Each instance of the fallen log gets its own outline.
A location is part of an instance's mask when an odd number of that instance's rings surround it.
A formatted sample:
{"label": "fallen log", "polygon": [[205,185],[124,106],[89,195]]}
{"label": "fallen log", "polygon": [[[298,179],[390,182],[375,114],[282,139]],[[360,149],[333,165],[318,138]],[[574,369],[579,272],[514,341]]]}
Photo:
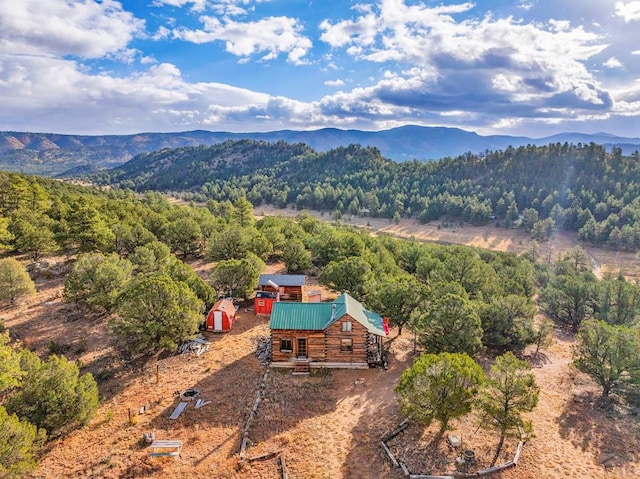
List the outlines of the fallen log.
{"label": "fallen log", "polygon": [[391,451],[389,449],[383,440],[382,442],[381,440],[381,444],[386,453],[396,468],[400,467],[399,466],[398,462]]}
{"label": "fallen log", "polygon": [[245,456],[247,444],[248,436],[246,433],[243,437],[243,438],[240,450],[240,454],[239,454],[241,462],[245,460]]}
{"label": "fallen log", "polygon": [[381,441],[385,442],[391,439],[396,436],[401,432],[408,427],[408,421],[406,420],[401,423],[399,427],[390,433],[387,434],[381,438]]}
{"label": "fallen log", "polygon": [[524,442],[525,441],[520,441],[518,444],[515,455],[514,456],[513,462],[516,466],[517,464],[523,448]]}
{"label": "fallen log", "polygon": [[282,452],[278,450],[274,451],[255,456],[250,457],[246,460],[249,462],[261,460],[265,460],[276,456]]}
{"label": "fallen log", "polygon": [[478,476],[483,476],[487,475],[507,469],[515,466],[515,463],[512,461],[508,461],[510,462],[505,463],[495,466],[482,470],[479,471],[475,474]]}
{"label": "fallen log", "polygon": [[282,479],[288,479],[288,470],[285,462],[284,453],[281,453],[279,457],[280,461],[281,469],[281,473]]}

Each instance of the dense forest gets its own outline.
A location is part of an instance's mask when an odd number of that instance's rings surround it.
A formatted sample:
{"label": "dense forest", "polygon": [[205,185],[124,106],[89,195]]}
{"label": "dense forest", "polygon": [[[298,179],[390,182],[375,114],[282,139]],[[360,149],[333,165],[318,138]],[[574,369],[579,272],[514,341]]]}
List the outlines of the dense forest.
{"label": "dense forest", "polygon": [[[142,359],[174,349],[185,339],[196,335],[204,313],[217,297],[249,298],[267,261],[281,261],[289,273],[302,271],[318,276],[319,282],[336,291],[347,291],[370,308],[388,317],[400,336],[405,327],[414,333],[416,348],[428,353],[406,371],[397,390],[403,409],[427,423],[436,418],[445,429],[449,418],[468,413],[474,400],[485,414],[492,414],[500,394],[500,376],[518,374],[529,402],[487,423],[501,432],[501,438],[522,421],[518,413],[535,408],[538,388],[527,364],[517,358],[532,344],[536,352],[548,344],[553,327],[551,321],[534,319],[540,309],[557,325],[576,335],[574,365],[600,385],[602,400],[628,401],[626,387],[640,384],[640,287],[621,276],[598,280],[591,271],[585,252],[576,247],[553,264],[536,264],[530,254],[521,256],[460,246],[448,246],[399,240],[385,235],[377,237],[340,223],[330,224],[303,213],[294,218],[271,217],[255,220],[251,204],[243,195],[232,201],[209,200],[206,207],[173,205],[159,192],[147,192],[138,197],[131,190],[113,189],[105,191],[29,176],[0,172],[0,307],[11,308],[36,291],[29,272],[50,254],[67,256],[62,300],[74,307],[76,321],[98,321],[124,359]],[[12,341],[0,325],[0,430],[11,430],[10,436],[0,436],[0,472],[14,478],[36,467],[37,454],[47,437],[50,441],[88,423],[97,409],[101,383],[111,378],[104,370],[96,380],[86,366],[66,361],[58,345],[50,345],[48,357],[40,358]],[[465,388],[464,403],[427,412],[415,398],[417,384],[423,386],[433,364],[452,366],[455,377],[476,370],[474,388]],[[214,262],[205,279],[197,275],[186,261],[200,257]],[[485,379],[475,360],[481,352],[497,358],[489,378]],[[333,164],[357,175],[359,162],[341,157],[335,150]],[[382,168],[392,168],[372,150],[353,147],[349,150],[367,157]],[[297,161],[303,162],[311,152],[305,146],[281,146],[302,152]],[[309,179],[323,175],[319,166],[306,172]],[[605,162],[615,161],[615,156],[604,155]],[[430,378],[435,388],[440,379]],[[611,171],[609,181],[619,177]]]}
{"label": "dense forest", "polygon": [[535,239],[546,240],[558,229],[578,232],[579,238],[593,244],[634,251],[640,248],[640,155],[636,152],[628,157],[615,147],[611,152],[596,144],[529,146],[442,159],[436,162],[411,161],[398,163],[384,159],[378,150],[354,145],[319,154],[303,144],[271,143],[243,140],[210,146],[169,149],[138,156],[122,167],[93,177],[95,182],[141,191],[156,190],[178,194],[188,200],[234,200],[244,195],[254,206],[266,203],[281,207],[312,208],[330,212],[337,217],[347,214],[381,217],[397,220],[401,217],[414,217],[421,222],[437,221],[466,223],[480,225],[492,222],[508,228],[519,227],[529,230]]}

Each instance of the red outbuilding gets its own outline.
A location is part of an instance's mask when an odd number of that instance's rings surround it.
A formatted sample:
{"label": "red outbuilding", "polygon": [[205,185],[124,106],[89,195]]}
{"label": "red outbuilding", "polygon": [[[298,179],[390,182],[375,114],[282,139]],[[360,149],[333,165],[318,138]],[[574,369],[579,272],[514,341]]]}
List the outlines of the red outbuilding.
{"label": "red outbuilding", "polygon": [[230,299],[222,299],[215,303],[207,315],[206,320],[206,330],[209,331],[219,332],[230,331],[235,321],[236,317],[237,308]]}
{"label": "red outbuilding", "polygon": [[279,293],[270,291],[257,291],[254,300],[254,310],[256,315],[270,316],[272,311],[273,303],[279,301]]}

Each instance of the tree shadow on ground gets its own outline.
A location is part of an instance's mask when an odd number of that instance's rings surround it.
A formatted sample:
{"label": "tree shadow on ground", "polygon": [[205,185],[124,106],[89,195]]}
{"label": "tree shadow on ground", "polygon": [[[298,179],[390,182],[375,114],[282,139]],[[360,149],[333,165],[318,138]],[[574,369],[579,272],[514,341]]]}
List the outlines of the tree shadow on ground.
{"label": "tree shadow on ground", "polygon": [[557,420],[561,437],[584,451],[592,450],[598,463],[606,468],[613,467],[621,467],[626,464],[638,461],[638,444],[640,444],[640,424],[637,418],[621,408],[616,406],[615,402],[622,401],[621,397],[615,395],[613,405],[606,407],[601,407],[598,393],[593,392],[587,392],[568,401],[562,414]]}
{"label": "tree shadow on ground", "polygon": [[[252,352],[215,371],[189,387],[199,390],[198,398],[211,402],[200,408],[195,408],[196,398],[188,402],[186,408],[176,420],[168,419],[182,399],[176,397],[171,404],[158,412],[149,424],[150,428],[161,432],[163,438],[182,438],[187,450],[190,443],[206,441],[206,450],[200,449],[195,458],[191,457],[193,465],[204,467],[211,464],[224,464],[232,468],[236,467],[244,430],[264,378],[266,368]],[[330,412],[336,408],[336,398],[332,391],[327,376],[296,377],[289,371],[270,370],[257,411],[252,420],[248,435],[249,446],[265,442],[294,428],[302,421]]]}
{"label": "tree shadow on ground", "polygon": [[[365,394],[373,398],[371,407],[364,411],[352,432],[352,444],[344,465],[345,477],[357,479],[367,479],[374,476],[398,479],[405,477],[401,468],[394,467],[381,445],[381,438],[392,431],[396,430],[405,417],[401,412],[393,390],[401,374],[413,362],[411,338],[405,338],[390,348],[389,376]],[[412,474],[431,474],[438,475],[454,471],[456,466],[455,461],[464,449],[472,449],[477,460],[470,464],[469,472],[473,472],[489,465],[499,438],[494,431],[479,430],[476,418],[472,414],[463,418],[451,422],[452,430],[439,435],[439,424],[433,424],[428,427],[411,420],[408,427],[393,438],[385,441],[397,460],[404,462]],[[498,463],[512,460],[518,440],[509,438],[506,443]],[[456,450],[448,446],[446,439],[449,434],[458,435],[462,440],[462,446]]]}
{"label": "tree shadow on ground", "polygon": [[392,479],[399,479],[404,477],[401,470],[394,467],[389,460],[381,447],[380,438],[398,427],[399,423],[404,419],[395,396],[394,389],[398,379],[404,370],[411,365],[414,356],[409,353],[413,350],[413,338],[406,336],[396,336],[387,343],[388,351],[388,370],[383,372],[376,382],[372,382],[369,389],[363,391],[363,399],[369,406],[364,409],[360,418],[352,431],[352,443],[343,466],[344,476],[355,479],[367,479],[374,476]]}
{"label": "tree shadow on ground", "polygon": [[529,362],[532,367],[536,367],[540,368],[547,364],[551,364],[552,362],[550,358],[547,354],[540,350],[535,356],[533,354],[529,355],[523,355],[523,359]]}

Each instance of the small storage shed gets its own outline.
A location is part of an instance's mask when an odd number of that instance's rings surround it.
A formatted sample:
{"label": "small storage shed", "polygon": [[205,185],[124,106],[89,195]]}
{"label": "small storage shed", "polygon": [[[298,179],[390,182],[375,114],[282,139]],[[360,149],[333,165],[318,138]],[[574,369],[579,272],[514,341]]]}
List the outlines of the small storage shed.
{"label": "small storage shed", "polygon": [[230,331],[235,321],[236,317],[237,308],[230,299],[222,299],[215,303],[207,315],[206,319],[205,330],[210,331],[219,332]]}
{"label": "small storage shed", "polygon": [[273,304],[274,302],[278,301],[279,293],[270,291],[258,291],[254,299],[254,310],[255,314],[260,315],[267,316],[271,315]]}
{"label": "small storage shed", "polygon": [[259,291],[279,293],[279,301],[288,301],[303,302],[303,292],[306,282],[306,275],[290,275],[268,274],[261,274],[259,278],[258,287]]}
{"label": "small storage shed", "polygon": [[321,302],[321,290],[313,290],[308,292],[307,296],[308,302],[313,303]]}

